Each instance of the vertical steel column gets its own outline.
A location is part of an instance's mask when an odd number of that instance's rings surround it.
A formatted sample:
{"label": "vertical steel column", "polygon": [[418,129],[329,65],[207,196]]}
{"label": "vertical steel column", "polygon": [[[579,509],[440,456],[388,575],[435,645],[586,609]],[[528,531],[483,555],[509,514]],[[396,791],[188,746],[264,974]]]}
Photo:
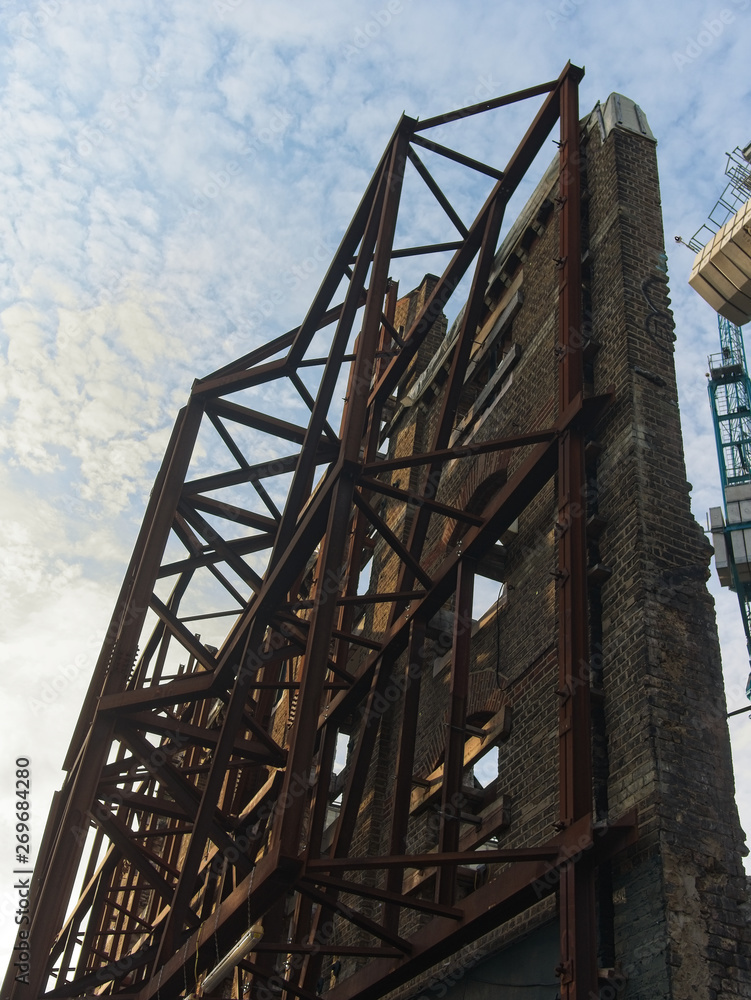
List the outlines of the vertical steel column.
{"label": "vertical steel column", "polygon": [[[344,596],[353,596],[357,594],[361,569],[360,562],[370,522],[359,507],[354,510],[353,522],[351,528],[347,561],[348,573],[344,592]],[[376,458],[383,405],[377,401],[370,406],[367,417],[367,427],[361,443],[363,461],[370,462]],[[399,284],[387,278],[386,283],[387,292],[384,314],[390,325],[394,320]],[[373,363],[375,380],[384,361],[382,355],[391,339],[386,327],[382,326]],[[339,628],[342,632],[351,633],[355,610],[354,605],[342,605],[339,615]],[[346,671],[350,645],[340,638],[336,646],[336,664]],[[354,366],[350,370],[347,389],[347,400],[351,397],[356,387],[357,372]],[[397,146],[397,155],[403,155],[404,147],[409,148],[405,140],[403,146]],[[342,416],[342,436],[346,425],[347,411]],[[369,500],[372,492],[366,490],[364,497]]]}
{"label": "vertical steel column", "polygon": [[[389,322],[393,321],[398,286],[388,278],[399,203],[410,140],[415,121],[404,117],[393,148],[389,168],[387,188],[361,333],[358,339],[355,362],[350,372],[345,409],[342,418],[342,437],[344,456],[353,463],[372,461],[377,450],[382,401],[369,406],[370,389],[378,370],[377,351],[384,343],[382,320],[384,305]],[[381,662],[375,672],[367,703],[364,728],[351,760],[349,777],[342,795],[342,803],[331,849],[332,856],[341,856],[349,851],[359,808],[361,792],[373,753],[378,726],[369,724],[373,721],[371,710],[374,696],[389,679],[388,664]],[[356,593],[359,577],[359,559],[367,522],[361,510],[357,509],[349,547],[346,594]],[[299,980],[300,987],[311,989],[321,973],[321,955],[306,957]],[[313,934],[330,917],[331,911],[319,906],[312,927]],[[339,641],[337,660],[342,669],[346,667],[347,644]],[[344,607],[339,623],[348,631],[353,610]]]}
{"label": "vertical steel column", "polygon": [[306,858],[319,858],[321,854],[323,836],[325,832],[331,779],[334,765],[339,732],[335,723],[331,721],[326,726],[321,735],[321,746],[310,808],[310,818],[306,854]]}
{"label": "vertical steel column", "polygon": [[410,141],[416,121],[404,116],[394,144],[392,157],[386,177],[386,190],[367,296],[359,347],[353,366],[353,377],[347,406],[343,415],[343,430],[342,439],[345,458],[360,462],[360,446],[365,428],[368,402],[376,367],[375,357],[379,342],[383,313],[389,288],[389,274],[399,205]]}
{"label": "vertical steel column", "polygon": [[[335,722],[330,721],[321,736],[322,742],[311,804],[307,847],[305,853],[307,858],[319,858],[321,854],[322,838],[325,831],[325,824],[328,805],[330,781],[335,758],[338,732]],[[290,940],[297,944],[306,943],[309,937],[313,920],[313,902],[307,897],[298,892],[291,926],[292,936]],[[281,996],[282,1000],[294,996],[291,992],[283,990]],[[308,963],[305,958],[301,964],[303,975]],[[258,964],[262,966],[264,958],[262,953],[258,958]],[[273,955],[268,955],[267,963],[273,962]],[[316,979],[320,973],[316,969]]]}
{"label": "vertical steel column", "polygon": [[[353,369],[350,392],[342,422],[342,456],[354,463],[359,463],[375,354],[377,347],[406,159],[406,152],[411,126],[401,128],[392,147],[390,160],[383,178],[383,206],[379,217],[373,216],[369,222],[362,250],[355,269],[355,276],[363,266],[370,242],[368,238],[371,227],[377,223],[374,243],[375,251],[362,328]],[[331,632],[337,611],[334,599],[319,604],[313,611],[298,703],[310,706],[309,713],[299,712],[293,729],[283,792],[289,794],[290,786],[307,774],[317,733],[317,718],[311,706],[320,706],[324,680],[327,671]],[[321,579],[339,578],[346,549],[346,535],[341,526],[349,524],[355,477],[348,471],[342,472],[335,486],[321,557]],[[278,815],[272,842],[278,841],[282,855],[296,856],[298,852],[299,829],[306,804],[300,795],[288,809]]]}
{"label": "vertical steel column", "polygon": [[[391,855],[403,855],[407,853],[407,836],[419,713],[421,682],[424,665],[424,649],[426,634],[426,622],[421,616],[412,621],[410,628],[410,640],[405,680],[400,740],[396,765],[396,776],[393,794],[393,808],[391,825],[390,850]],[[404,872],[401,867],[393,867],[388,870],[386,887],[389,891],[402,893]],[[398,932],[399,907],[390,904],[386,907],[384,923]]]}
{"label": "vertical steel column", "polygon": [[[444,765],[438,852],[458,852],[460,834],[462,803],[461,789],[466,735],[466,712],[469,689],[469,675],[471,640],[471,628],[475,567],[475,561],[464,556],[458,563],[452,653],[450,703]],[[439,868],[437,902],[450,905],[454,902],[456,870],[453,866]]]}
{"label": "vertical steel column", "polygon": [[[583,432],[574,427],[563,433],[559,447],[558,516],[559,697],[560,775],[560,822],[564,828],[592,813],[592,780],[585,521],[585,469]],[[560,95],[561,134],[560,225],[559,344],[559,413],[574,402],[583,389],[583,360],[582,355],[580,169],[577,73],[572,67],[562,84]],[[561,930],[561,1000],[588,1000],[597,993],[594,873],[586,857],[569,865],[561,874],[560,910]]]}
{"label": "vertical steel column", "polygon": [[[376,709],[376,696],[382,696],[389,679],[392,663],[381,659],[374,674],[373,683],[366,702],[361,724],[360,737],[349,758],[349,773],[342,797],[340,812],[329,853],[331,857],[348,857],[362,804],[364,790],[375,746],[380,724],[380,714]],[[307,955],[299,981],[299,986],[312,990],[320,974],[322,955]],[[331,919],[335,911],[325,906],[319,906],[312,923],[311,940],[315,937],[318,929]],[[338,892],[333,891],[328,894],[334,901],[338,896]]]}

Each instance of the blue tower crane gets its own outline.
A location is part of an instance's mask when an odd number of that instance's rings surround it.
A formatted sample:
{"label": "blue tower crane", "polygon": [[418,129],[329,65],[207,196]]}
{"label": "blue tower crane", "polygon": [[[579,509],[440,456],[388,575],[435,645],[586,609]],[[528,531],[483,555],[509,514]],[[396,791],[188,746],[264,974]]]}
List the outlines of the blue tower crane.
{"label": "blue tower crane", "polygon": [[[737,593],[751,665],[751,381],[748,370],[741,328],[718,315],[720,352],[709,356],[708,389],[715,433],[724,506],[710,510],[710,521],[716,553],[716,563],[721,583]],[[746,695],[751,700],[751,671],[746,688]]]}

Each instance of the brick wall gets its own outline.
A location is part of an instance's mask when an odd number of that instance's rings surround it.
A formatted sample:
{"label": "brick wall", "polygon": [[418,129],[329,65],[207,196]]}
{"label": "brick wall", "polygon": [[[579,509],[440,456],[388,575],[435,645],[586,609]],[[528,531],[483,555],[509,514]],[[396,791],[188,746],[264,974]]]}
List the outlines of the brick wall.
{"label": "brick wall", "polygon": [[[582,134],[585,338],[590,338],[585,373],[588,394],[615,393],[587,451],[590,576],[590,621],[595,815],[614,820],[636,806],[639,816],[639,843],[601,870],[599,889],[600,965],[615,969],[615,981],[634,1000],[750,997],[751,987],[743,838],[735,805],[723,683],[712,599],[706,589],[710,548],[690,511],[673,362],[674,331],[669,305],[655,145],[648,128],[609,123],[595,113],[584,122]],[[505,820],[495,831],[498,847],[530,846],[551,838],[558,815],[558,747],[556,551],[556,483],[552,480],[524,511],[492,560],[477,570],[505,589],[473,631],[469,716],[482,724],[505,708],[511,723],[498,745],[498,778],[484,790],[468,768],[462,809],[481,817],[502,800]],[[498,255],[458,416],[453,442],[469,444],[552,424],[557,408],[558,251],[557,176],[550,170]],[[399,390],[387,436],[391,455],[429,449],[443,393],[444,351],[453,339],[438,323]],[[441,763],[446,738],[449,668],[438,622],[425,645],[415,777],[424,781]],[[386,854],[401,705],[398,701],[383,715],[354,853]],[[460,459],[444,469],[436,499],[468,510],[487,501],[529,452]],[[555,917],[555,899],[550,898],[455,956],[452,965],[470,964]],[[428,567],[461,541],[463,529],[454,522],[432,517],[423,563]],[[429,801],[411,815],[409,850],[428,850],[436,844],[437,802]],[[396,580],[397,560],[381,541],[375,547],[371,587],[392,590]],[[396,324],[406,326],[435,280],[428,276],[421,287],[398,303]],[[382,516],[405,539],[413,513],[397,501],[386,501]],[[420,484],[420,470],[392,474],[392,483],[413,489]],[[412,882],[414,891],[430,899],[434,882],[429,874]],[[410,997],[435,979],[435,970],[396,994]],[[399,931],[411,934],[427,917],[404,915]],[[363,626],[375,638],[386,628],[376,612]],[[470,976],[455,988],[472,1000]],[[442,616],[450,627],[453,605],[449,601]],[[499,877],[500,866],[474,877]],[[407,665],[404,659],[393,666],[397,678]]]}

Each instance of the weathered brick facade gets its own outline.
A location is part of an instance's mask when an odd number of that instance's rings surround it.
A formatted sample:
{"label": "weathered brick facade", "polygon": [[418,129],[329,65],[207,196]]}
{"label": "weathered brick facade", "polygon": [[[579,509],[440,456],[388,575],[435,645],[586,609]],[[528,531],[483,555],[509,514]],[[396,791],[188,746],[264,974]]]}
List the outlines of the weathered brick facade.
{"label": "weathered brick facade", "polygon": [[[584,121],[582,129],[585,347],[586,395],[614,392],[587,450],[587,511],[590,589],[590,669],[595,813],[601,822],[638,809],[639,842],[600,870],[598,890],[599,965],[611,971],[600,995],[638,1000],[751,997],[751,940],[741,855],[746,852],[735,805],[723,683],[712,599],[706,589],[710,549],[691,513],[683,458],[654,140],[640,111],[615,94]],[[473,628],[468,724],[493,729],[498,755],[498,779],[480,782],[468,732],[464,794],[455,806],[468,818],[461,835],[468,845],[533,846],[551,837],[558,815],[558,740],[556,554],[556,485],[550,481],[477,570],[489,582]],[[466,445],[550,425],[557,415],[558,177],[553,165],[505,239],[496,262],[451,444]],[[554,996],[556,898],[552,895],[399,992],[399,996],[443,996],[455,983],[463,998]],[[450,604],[433,622],[425,644],[409,849],[423,852],[435,846],[440,816],[431,785],[446,742],[450,642],[445,639],[453,614]],[[453,335],[439,319],[400,389],[384,439],[392,456],[425,450],[437,416]],[[378,740],[353,849],[354,856],[386,854],[398,732],[406,658],[401,658],[378,707]],[[471,512],[480,509],[528,454],[527,449],[457,460],[443,472],[436,499]],[[399,561],[382,540],[373,551],[371,588],[393,590]],[[434,517],[423,565],[461,543],[462,529]],[[535,979],[514,979],[519,991],[500,989],[518,957],[538,941]],[[385,500],[380,512],[394,533],[406,540],[412,514],[397,501]],[[399,301],[395,323],[405,327],[432,285],[429,275],[419,289]],[[393,472],[392,484],[414,491],[421,481],[419,468]],[[411,891],[432,898],[435,872],[412,876]],[[498,876],[497,867],[460,871],[460,885]],[[364,635],[379,636],[387,624],[369,611],[359,623]],[[401,919],[400,932],[408,935],[429,918],[415,913]],[[526,943],[492,961],[488,956],[522,937]]]}

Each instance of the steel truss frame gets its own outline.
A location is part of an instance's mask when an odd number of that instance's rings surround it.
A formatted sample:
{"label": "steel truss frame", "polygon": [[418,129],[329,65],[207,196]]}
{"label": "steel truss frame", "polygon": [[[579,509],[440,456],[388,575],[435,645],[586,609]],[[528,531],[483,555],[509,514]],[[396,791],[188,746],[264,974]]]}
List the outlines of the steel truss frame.
{"label": "steel truss frame", "polygon": [[[597,994],[594,869],[636,837],[633,815],[597,831],[593,828],[588,669],[586,554],[583,517],[584,441],[607,400],[584,398],[582,373],[578,84],[584,71],[568,64],[557,80],[422,122],[402,117],[302,325],[196,383],[172,433],[65,765],[69,777],[53,803],[33,882],[29,947],[35,959],[28,986],[6,979],[4,997],[82,997],[105,993],[142,999],[192,994],[202,974],[260,917],[265,937],[242,966],[262,986],[274,976],[280,954],[289,960],[281,985],[284,997],[314,998],[324,955],[359,956],[369,961],[327,993],[334,1000],[380,997],[537,900],[560,878],[561,996],[570,1000]],[[354,711],[368,716],[400,654],[419,665],[426,624],[455,593],[458,622],[470,616],[475,565],[556,472],[558,482],[560,766],[560,832],[546,843],[482,853],[482,862],[505,864],[499,875],[459,900],[456,890],[457,867],[477,861],[481,837],[467,838],[449,806],[463,779],[470,630],[455,625],[438,850],[425,855],[406,854],[420,679],[406,678],[388,857],[349,856],[378,725],[359,727],[331,848],[322,849],[337,732]],[[558,121],[560,125],[560,269],[558,417],[548,426],[469,449],[449,447],[451,432],[507,203]],[[390,398],[452,293],[474,262],[472,281],[430,451],[397,461],[378,456],[378,438]],[[406,162],[412,162],[459,232],[450,262],[409,330],[394,330],[395,291],[388,274],[393,258],[436,248],[393,249]],[[533,97],[545,99],[503,172],[424,139],[430,128]],[[510,451],[524,459],[480,514],[468,514],[433,501],[435,483],[447,461]],[[225,642],[217,651],[203,644],[178,613],[194,574],[207,567],[236,603]],[[424,146],[496,181],[475,222],[466,227],[415,151]],[[400,542],[373,506],[381,474],[397,467],[423,467],[422,487],[407,540]],[[395,592],[358,596],[359,558],[368,531],[385,540],[401,563]],[[265,415],[230,397],[281,380],[295,387],[311,412],[307,427]],[[197,480],[186,479],[200,427],[209,421],[235,461],[229,470]],[[435,518],[468,524],[462,545],[428,568],[422,559],[429,527]],[[251,463],[235,438],[237,426],[292,444],[288,457]],[[286,748],[272,738],[271,711],[279,689],[297,693],[297,709]],[[373,945],[328,946],[321,930],[332,913],[368,933]],[[354,607],[369,602],[388,607],[388,627],[376,640],[354,633]],[[438,873],[433,901],[406,894],[405,872],[430,867]],[[218,499],[217,492],[241,484],[254,488],[259,510]],[[350,380],[339,434],[329,424],[340,373]],[[400,936],[398,914],[414,908],[431,918],[416,934]],[[263,482],[291,473],[286,505],[280,513]],[[189,664],[180,676],[163,675],[169,644],[184,648]],[[385,888],[368,887],[346,876],[363,867],[385,872]],[[309,357],[317,332],[334,326],[328,357]],[[87,838],[96,837],[79,895],[71,898]],[[166,542],[176,535],[187,550],[183,560],[164,562]],[[301,374],[317,364],[322,376],[314,399]],[[139,656],[138,647],[149,608],[158,621]],[[234,540],[216,525],[242,525],[253,533]],[[266,551],[268,567],[259,574],[245,556]],[[165,578],[174,582],[168,599],[155,592]]]}

